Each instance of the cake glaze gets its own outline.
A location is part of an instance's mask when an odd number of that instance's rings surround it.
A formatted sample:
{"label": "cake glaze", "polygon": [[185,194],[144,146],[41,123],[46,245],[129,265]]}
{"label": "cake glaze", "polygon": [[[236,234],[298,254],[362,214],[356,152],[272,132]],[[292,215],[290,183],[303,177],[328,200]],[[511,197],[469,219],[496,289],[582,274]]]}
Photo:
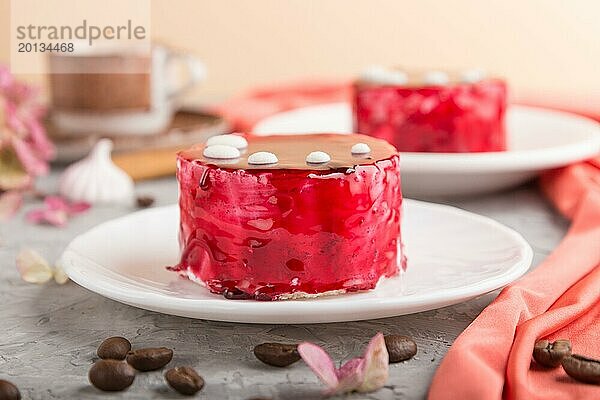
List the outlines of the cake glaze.
{"label": "cake glaze", "polygon": [[[381,277],[395,276],[405,264],[400,237],[401,206],[402,202],[399,157],[395,148],[382,140],[362,135],[317,134],[261,137],[247,136],[248,146],[237,160],[215,160],[204,156],[204,144],[179,153],[177,174],[180,190],[179,202],[181,214],[180,228],[181,262],[172,269],[193,280],[204,284],[213,292],[232,299],[272,300],[308,297],[373,289]],[[248,155],[266,150],[277,155],[277,164],[248,164]],[[306,155],[314,151],[323,151],[330,155],[331,161],[318,164],[307,164]],[[355,143],[366,143],[372,150],[366,154],[352,154],[351,149]]]}
{"label": "cake glaze", "polygon": [[465,73],[444,73],[447,81],[437,78],[433,80],[433,72],[422,71],[410,73],[405,84],[391,84],[384,81],[361,79],[355,83],[353,101],[354,125],[357,132],[384,139],[395,145],[400,152],[486,152],[506,150],[505,117],[507,90],[504,81],[494,78],[486,78],[483,74]]}

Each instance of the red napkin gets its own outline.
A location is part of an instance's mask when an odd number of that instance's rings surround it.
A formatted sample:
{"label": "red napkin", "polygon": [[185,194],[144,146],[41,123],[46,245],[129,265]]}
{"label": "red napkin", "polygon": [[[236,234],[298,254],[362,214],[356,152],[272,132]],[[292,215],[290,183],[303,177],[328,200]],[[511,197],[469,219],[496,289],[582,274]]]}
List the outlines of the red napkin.
{"label": "red napkin", "polygon": [[233,98],[217,106],[214,111],[222,115],[232,123],[234,130],[238,131],[247,132],[260,120],[270,115],[296,108],[317,104],[333,103],[350,100],[351,88],[349,82],[337,82],[313,80],[284,85],[268,86],[257,88],[239,97]]}
{"label": "red napkin", "polygon": [[[576,353],[600,358],[600,257],[600,158],[544,174],[541,180],[542,190],[560,212],[573,221],[568,234],[554,252],[537,268],[505,289],[456,340],[436,373],[429,392],[429,400],[454,399],[468,400],[507,399],[588,399],[600,398],[600,387],[576,382],[567,376],[562,369],[543,370],[530,360],[534,344],[538,338],[558,339],[570,338]],[[217,107],[217,111],[232,121],[236,130],[247,131],[259,120],[275,113],[309,105],[350,100],[351,90],[350,84],[312,81],[257,89],[243,96],[232,99]]]}
{"label": "red napkin", "polygon": [[540,266],[503,290],[499,295],[456,340],[437,371],[429,392],[429,400],[456,399],[587,399],[600,398],[599,386],[580,383],[569,378],[562,369],[548,370],[538,367],[531,359],[534,343],[539,338],[557,339],[570,338],[575,353],[600,358],[600,263],[600,158],[545,174],[540,181],[543,191],[562,213],[573,220],[570,230],[559,246]]}

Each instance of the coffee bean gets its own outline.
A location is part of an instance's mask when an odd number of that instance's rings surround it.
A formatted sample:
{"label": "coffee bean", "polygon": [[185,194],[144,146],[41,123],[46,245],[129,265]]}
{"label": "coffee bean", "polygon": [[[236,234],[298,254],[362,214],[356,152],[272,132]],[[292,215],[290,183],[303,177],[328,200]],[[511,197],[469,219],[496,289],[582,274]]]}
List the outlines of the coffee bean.
{"label": "coffee bean", "polygon": [[109,359],[104,360],[100,360],[93,364],[88,375],[89,381],[97,388],[104,391],[121,391],[128,387],[133,383],[135,376],[135,370],[128,364],[125,361]]}
{"label": "coffee bean", "polygon": [[137,206],[140,208],[145,208],[149,207],[154,204],[155,200],[153,197],[149,196],[138,196],[136,200]]}
{"label": "coffee bean", "polygon": [[125,359],[128,353],[131,349],[131,344],[126,338],[120,337],[111,337],[104,340],[100,345],[97,350],[97,355],[102,359],[110,359],[121,360]]}
{"label": "coffee bean", "polygon": [[577,380],[582,382],[594,384],[600,384],[600,360],[594,359],[580,355],[575,354],[561,360],[563,368],[568,375]]}
{"label": "coffee bean", "polygon": [[276,343],[264,343],[256,346],[254,349],[254,353],[257,358],[264,363],[272,366],[283,367],[290,365],[296,362],[301,358],[297,350],[297,345]]}
{"label": "coffee bean", "polygon": [[385,335],[384,338],[389,357],[389,363],[395,363],[407,360],[413,357],[417,352],[417,346],[415,342],[410,338],[405,336],[397,335]]}
{"label": "coffee bean", "polygon": [[552,342],[545,340],[540,340],[535,343],[533,353],[533,357],[536,362],[542,366],[549,368],[553,368],[558,367],[563,359],[571,354],[571,344],[569,340],[563,339]]}
{"label": "coffee bean", "polygon": [[173,350],[163,347],[158,348],[147,348],[130,351],[126,358],[128,363],[136,369],[140,371],[150,371],[162,368],[164,366],[170,362],[173,356]]}
{"label": "coffee bean", "polygon": [[183,366],[170,369],[165,373],[165,377],[169,385],[180,394],[187,395],[193,395],[202,389],[204,385],[204,380],[193,368],[186,366]]}
{"label": "coffee bean", "polygon": [[21,400],[21,395],[18,389],[15,385],[8,381],[4,380],[0,380],[0,399],[5,400]]}

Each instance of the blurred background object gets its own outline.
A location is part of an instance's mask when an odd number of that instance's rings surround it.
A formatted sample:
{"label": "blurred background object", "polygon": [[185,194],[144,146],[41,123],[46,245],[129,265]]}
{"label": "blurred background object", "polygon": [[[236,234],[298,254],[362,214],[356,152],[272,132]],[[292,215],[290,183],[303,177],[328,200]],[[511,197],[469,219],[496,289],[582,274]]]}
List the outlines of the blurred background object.
{"label": "blurred background object", "polygon": [[[302,0],[260,0],[245,2],[232,0],[210,1],[180,0],[175,2],[156,0],[152,2],[152,37],[175,46],[181,46],[200,56],[210,70],[210,79],[189,95],[193,98],[221,99],[257,85],[309,76],[329,78],[352,77],[370,64],[455,68],[479,67],[506,77],[511,86],[513,98],[551,105],[568,96],[570,105],[593,112],[600,108],[600,75],[597,71],[600,60],[600,25],[598,21],[600,3],[587,0],[532,0],[525,2],[517,0],[493,1],[459,0],[448,2],[433,0],[359,0],[350,2],[343,0],[306,1]],[[8,62],[8,29],[0,31],[0,62]],[[0,0],[0,25],[7,26],[9,21],[8,0]],[[43,76],[29,76],[28,80],[43,81]]]}

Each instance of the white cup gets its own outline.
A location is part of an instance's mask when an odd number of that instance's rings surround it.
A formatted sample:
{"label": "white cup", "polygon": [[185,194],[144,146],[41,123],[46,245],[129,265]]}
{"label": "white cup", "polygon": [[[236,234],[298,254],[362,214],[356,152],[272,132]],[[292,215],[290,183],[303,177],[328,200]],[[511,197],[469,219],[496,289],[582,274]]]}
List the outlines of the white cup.
{"label": "white cup", "polygon": [[[52,119],[55,126],[64,134],[75,136],[94,134],[114,136],[125,135],[148,135],[160,133],[168,127],[177,108],[178,101],[183,94],[205,78],[205,67],[198,59],[187,53],[175,51],[164,46],[154,45],[149,54],[142,55],[120,49],[113,49],[109,51],[81,52],[75,55],[62,54],[50,56],[51,83],[53,104]],[[187,70],[186,82],[175,82],[170,73],[177,65]],[[118,73],[90,73],[90,69],[101,70],[102,68],[117,69]],[[139,68],[146,63],[146,72],[140,73]]]}

